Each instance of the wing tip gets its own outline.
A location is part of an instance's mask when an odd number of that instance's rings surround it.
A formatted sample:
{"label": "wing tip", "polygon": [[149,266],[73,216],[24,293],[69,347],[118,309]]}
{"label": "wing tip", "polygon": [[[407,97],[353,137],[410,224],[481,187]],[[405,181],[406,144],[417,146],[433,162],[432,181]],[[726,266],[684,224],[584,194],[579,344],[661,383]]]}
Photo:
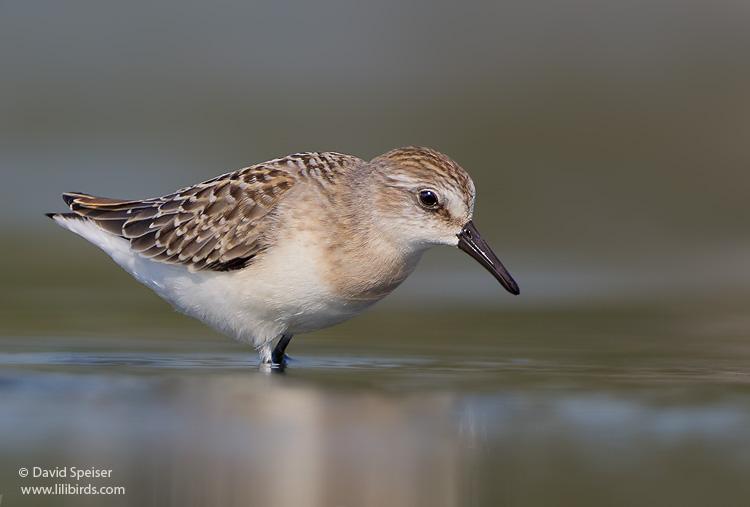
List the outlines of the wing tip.
{"label": "wing tip", "polygon": [[62,194],[62,198],[66,205],[71,206],[75,203],[77,199],[89,197],[90,198],[94,197],[92,195],[80,192],[65,192]]}

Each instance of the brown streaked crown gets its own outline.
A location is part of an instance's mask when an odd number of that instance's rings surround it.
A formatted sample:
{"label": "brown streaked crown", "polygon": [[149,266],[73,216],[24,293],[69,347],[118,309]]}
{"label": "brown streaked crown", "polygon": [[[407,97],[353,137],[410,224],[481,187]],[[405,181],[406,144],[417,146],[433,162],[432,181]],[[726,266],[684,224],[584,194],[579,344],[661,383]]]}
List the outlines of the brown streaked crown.
{"label": "brown streaked crown", "polygon": [[[422,174],[425,180],[444,179],[452,184],[461,191],[463,195],[472,200],[475,192],[473,182],[466,172],[451,158],[441,153],[426,147],[409,146],[392,150],[373,159],[373,163],[384,163],[391,166],[400,166],[411,169],[417,175]],[[466,202],[471,206],[474,202]]]}

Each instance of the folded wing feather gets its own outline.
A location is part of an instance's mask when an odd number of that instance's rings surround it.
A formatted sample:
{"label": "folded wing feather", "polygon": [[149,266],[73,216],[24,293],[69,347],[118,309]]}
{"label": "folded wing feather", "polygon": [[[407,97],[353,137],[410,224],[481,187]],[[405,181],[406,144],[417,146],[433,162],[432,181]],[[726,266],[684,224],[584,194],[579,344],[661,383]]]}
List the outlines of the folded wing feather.
{"label": "folded wing feather", "polygon": [[163,262],[184,264],[194,271],[205,269],[223,271],[244,268],[264,247],[264,237],[270,222],[268,218],[277,204],[296,181],[295,172],[284,170],[284,165],[276,161],[275,165],[261,164],[221,176],[162,197],[139,201],[104,198],[81,193],[67,193],[62,197],[74,213],[92,220],[103,229],[130,241],[131,248],[142,256]]}

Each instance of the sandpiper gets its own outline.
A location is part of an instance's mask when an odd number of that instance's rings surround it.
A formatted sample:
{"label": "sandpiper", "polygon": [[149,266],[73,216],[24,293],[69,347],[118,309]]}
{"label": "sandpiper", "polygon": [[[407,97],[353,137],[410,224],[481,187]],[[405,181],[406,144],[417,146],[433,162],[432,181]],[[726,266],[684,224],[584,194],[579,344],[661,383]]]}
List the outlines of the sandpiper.
{"label": "sandpiper", "polygon": [[309,332],[334,325],[354,317],[393,291],[415,268],[423,252],[434,245],[452,245],[464,250],[494,275],[511,294],[518,294],[520,289],[472,224],[475,188],[468,174],[451,158],[425,147],[406,147],[387,152],[368,162],[355,157],[333,152],[300,153],[244,168],[157,198],[141,200],[120,200],[74,192],[62,194],[72,213],[47,214],[59,224],[100,247],[123,268],[179,310],[240,341],[256,346],[263,364],[282,365],[286,362],[285,350],[294,334]]}

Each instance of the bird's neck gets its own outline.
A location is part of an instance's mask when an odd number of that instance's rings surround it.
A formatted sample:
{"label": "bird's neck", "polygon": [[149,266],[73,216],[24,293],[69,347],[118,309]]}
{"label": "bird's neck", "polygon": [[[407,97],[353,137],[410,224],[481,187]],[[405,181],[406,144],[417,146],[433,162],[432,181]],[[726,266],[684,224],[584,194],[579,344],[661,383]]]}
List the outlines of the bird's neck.
{"label": "bird's neck", "polygon": [[360,299],[377,300],[387,295],[405,280],[408,275],[413,271],[422,255],[423,251],[404,252],[383,238],[372,235],[363,235],[353,234],[345,245],[338,245],[344,251],[337,256],[340,259],[336,274],[338,289],[344,291],[351,299]]}
{"label": "bird's neck", "polygon": [[382,219],[377,208],[377,200],[371,193],[372,186],[363,181],[352,185],[346,200],[342,200],[336,218],[347,232],[346,237],[330,237],[329,248],[339,251],[333,258],[337,259],[335,277],[338,289],[344,291],[351,298],[377,300],[391,292],[413,271],[426,248],[404,243],[398,232],[390,229],[393,225]]}

